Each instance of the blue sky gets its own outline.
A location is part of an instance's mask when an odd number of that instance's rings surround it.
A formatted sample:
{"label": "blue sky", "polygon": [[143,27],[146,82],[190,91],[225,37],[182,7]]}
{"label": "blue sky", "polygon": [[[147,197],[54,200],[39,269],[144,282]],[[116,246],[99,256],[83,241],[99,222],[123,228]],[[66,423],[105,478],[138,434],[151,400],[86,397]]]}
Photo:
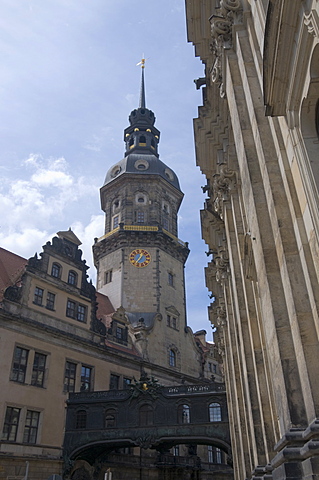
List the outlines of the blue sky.
{"label": "blue sky", "polygon": [[[195,163],[192,119],[197,116],[197,107],[202,103],[201,92],[196,90],[193,80],[203,75],[203,67],[199,59],[195,58],[193,46],[187,42],[184,0],[141,0],[134,2],[126,0],[2,0],[0,10],[0,102],[1,106],[0,143],[0,208],[1,214],[0,245],[26,258],[41,250],[41,246],[58,231],[72,228],[83,243],[82,248],[88,264],[92,266],[91,251],[94,237],[103,235],[103,218],[99,201],[99,191],[109,167],[124,156],[123,130],[128,126],[128,114],[139,105],[140,68],[136,66],[144,53],[148,60],[145,72],[147,107],[153,110],[157,118],[156,125],[161,132],[159,148],[160,158],[177,173],[185,197],[180,211],[179,238],[188,242],[191,250],[186,269],[188,324],[195,330],[206,328],[211,339],[211,328],[207,316],[207,307],[210,302],[204,280],[204,267],[207,263],[206,246],[201,238],[199,214],[205,198],[200,187],[206,182]],[[94,267],[89,272],[94,281]]]}

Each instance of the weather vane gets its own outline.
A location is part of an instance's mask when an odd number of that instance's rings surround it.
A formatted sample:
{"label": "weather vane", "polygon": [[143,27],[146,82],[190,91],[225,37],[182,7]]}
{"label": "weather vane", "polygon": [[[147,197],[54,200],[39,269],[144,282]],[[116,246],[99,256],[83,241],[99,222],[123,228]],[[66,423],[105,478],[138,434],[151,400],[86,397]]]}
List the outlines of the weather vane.
{"label": "weather vane", "polygon": [[145,68],[145,64],[146,60],[144,57],[144,53],[141,60],[141,61],[135,65],[137,66],[141,65],[142,70],[143,69]]}

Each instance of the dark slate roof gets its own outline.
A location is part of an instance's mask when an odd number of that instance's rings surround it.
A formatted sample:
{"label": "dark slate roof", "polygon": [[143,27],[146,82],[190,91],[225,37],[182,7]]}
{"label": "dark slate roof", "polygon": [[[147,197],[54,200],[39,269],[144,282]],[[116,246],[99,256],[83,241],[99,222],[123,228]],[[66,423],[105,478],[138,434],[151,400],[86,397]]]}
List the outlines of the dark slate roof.
{"label": "dark slate roof", "polygon": [[[150,154],[143,154],[133,153],[128,155],[109,169],[106,175],[104,186],[121,175],[128,173],[128,174],[151,175],[158,175],[165,179],[170,184],[181,191],[178,179],[174,171],[165,164],[154,155]],[[146,169],[138,169],[138,161],[145,162]]]}

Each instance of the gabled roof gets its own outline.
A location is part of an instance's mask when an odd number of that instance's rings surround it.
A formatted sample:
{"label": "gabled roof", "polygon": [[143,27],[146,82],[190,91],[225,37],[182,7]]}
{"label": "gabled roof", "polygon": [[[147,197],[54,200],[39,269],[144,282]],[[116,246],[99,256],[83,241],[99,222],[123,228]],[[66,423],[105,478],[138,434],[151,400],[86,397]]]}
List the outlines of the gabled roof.
{"label": "gabled roof", "polygon": [[96,298],[98,306],[97,305],[97,310],[96,315],[98,319],[102,319],[110,315],[115,312],[115,310],[108,297],[105,295],[96,291]]}
{"label": "gabled roof", "polygon": [[5,291],[7,287],[15,285],[20,280],[26,266],[28,262],[28,260],[13,253],[5,249],[0,247],[0,300],[2,300]]}
{"label": "gabled roof", "polygon": [[63,238],[78,246],[80,246],[82,243],[79,239],[69,227],[69,230],[65,231],[61,231],[57,232],[57,234],[59,238]]}

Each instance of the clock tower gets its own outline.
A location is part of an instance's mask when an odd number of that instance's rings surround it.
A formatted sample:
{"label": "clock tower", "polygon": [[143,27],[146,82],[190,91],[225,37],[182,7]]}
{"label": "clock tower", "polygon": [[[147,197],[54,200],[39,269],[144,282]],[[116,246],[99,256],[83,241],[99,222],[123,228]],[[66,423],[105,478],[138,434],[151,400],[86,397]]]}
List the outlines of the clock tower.
{"label": "clock tower", "polygon": [[[129,119],[129,126],[124,130],[125,152],[124,158],[113,165],[107,172],[104,184],[100,191],[102,209],[105,213],[105,234],[95,241],[93,248],[95,265],[97,269],[97,290],[108,296],[115,309],[123,307],[130,324],[130,330],[137,345],[147,360],[156,361],[158,355],[167,354],[172,366],[178,368],[178,360],[180,352],[183,348],[182,337],[187,335],[185,298],[184,266],[189,252],[187,243],[182,242],[178,237],[177,215],[183,196],[178,179],[174,171],[160,160],[158,152],[160,133],[155,126],[155,117],[153,112],[146,107],[144,77],[144,61],[142,61],[142,75],[139,107],[131,112]],[[150,347],[150,336],[155,334],[158,341]]]}

